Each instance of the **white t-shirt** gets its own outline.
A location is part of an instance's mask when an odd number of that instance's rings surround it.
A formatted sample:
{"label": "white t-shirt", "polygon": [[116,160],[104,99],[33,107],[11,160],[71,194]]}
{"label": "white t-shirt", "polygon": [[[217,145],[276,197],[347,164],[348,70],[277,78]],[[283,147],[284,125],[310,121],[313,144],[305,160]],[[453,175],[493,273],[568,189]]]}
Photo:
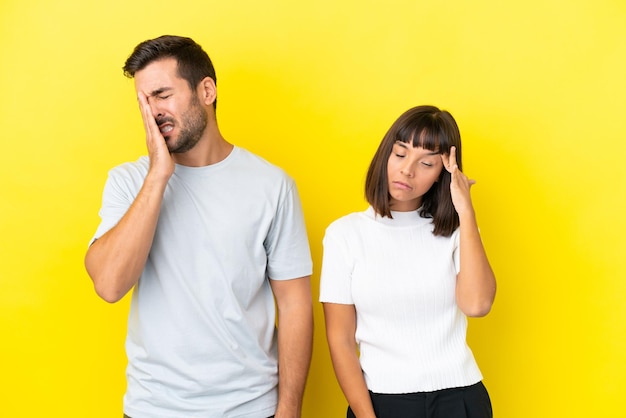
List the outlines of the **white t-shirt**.
{"label": "white t-shirt", "polygon": [[[227,158],[216,164],[203,167],[177,166],[166,188],[155,236],[145,268],[132,296],[126,347],[129,362],[127,370],[127,391],[124,398],[124,412],[134,418],[245,417],[256,418],[273,415],[277,402],[277,349],[275,331],[275,306],[268,278],[276,281],[311,275],[312,265],[300,201],[295,184],[282,170],[241,148],[236,147]],[[148,157],[142,157],[136,162],[123,164],[111,170],[105,187],[100,215],[102,220],[94,238],[98,238],[115,225],[126,212],[140,190],[149,167]]]}
{"label": "white t-shirt", "polygon": [[467,319],[456,304],[455,288],[459,259],[459,229],[450,237],[433,236],[432,220],[420,217],[417,212],[392,212],[393,219],[377,216],[371,207],[364,212],[350,214],[335,221],[326,230],[320,289],[320,302],[356,305],[356,340],[359,345],[361,365],[368,388],[375,393],[405,393],[424,392],[470,385],[482,380],[482,376],[466,342]]}

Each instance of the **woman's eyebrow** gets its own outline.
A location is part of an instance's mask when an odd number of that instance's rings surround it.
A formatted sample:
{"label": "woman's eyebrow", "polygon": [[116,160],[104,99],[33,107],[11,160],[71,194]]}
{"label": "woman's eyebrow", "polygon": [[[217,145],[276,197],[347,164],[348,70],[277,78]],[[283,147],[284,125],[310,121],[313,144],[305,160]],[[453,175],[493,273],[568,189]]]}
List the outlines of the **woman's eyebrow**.
{"label": "woman's eyebrow", "polygon": [[408,149],[408,148],[407,144],[399,140],[396,140],[394,144],[394,145],[398,145],[406,149]]}
{"label": "woman's eyebrow", "polygon": [[[406,149],[408,149],[408,143],[403,142],[399,140],[396,140],[396,142],[394,144],[402,147]],[[435,156],[440,155],[440,152],[437,150],[433,150],[435,151],[431,151],[425,155],[429,156]]]}

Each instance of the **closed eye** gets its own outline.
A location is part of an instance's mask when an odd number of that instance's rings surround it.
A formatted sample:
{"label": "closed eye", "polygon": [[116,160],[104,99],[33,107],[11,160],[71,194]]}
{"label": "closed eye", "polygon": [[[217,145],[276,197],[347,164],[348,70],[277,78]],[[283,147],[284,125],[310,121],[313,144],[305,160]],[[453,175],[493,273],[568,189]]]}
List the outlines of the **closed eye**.
{"label": "closed eye", "polygon": [[150,93],[150,96],[162,100],[166,99],[172,96],[173,92],[173,88],[171,87],[163,87],[155,90]]}
{"label": "closed eye", "polygon": [[393,146],[393,151],[392,151],[396,157],[401,158],[402,158],[406,157],[407,149],[407,145],[404,143],[400,141],[396,141]]}

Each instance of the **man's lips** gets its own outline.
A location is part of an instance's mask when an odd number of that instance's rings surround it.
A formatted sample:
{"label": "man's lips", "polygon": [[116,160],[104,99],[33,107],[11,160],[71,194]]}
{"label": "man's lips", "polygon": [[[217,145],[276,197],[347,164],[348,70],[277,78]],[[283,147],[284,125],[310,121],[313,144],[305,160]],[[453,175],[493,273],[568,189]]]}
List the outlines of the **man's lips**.
{"label": "man's lips", "polygon": [[170,133],[174,128],[175,122],[174,124],[174,119],[170,117],[160,117],[155,119],[155,120],[160,131],[163,135]]}
{"label": "man's lips", "polygon": [[174,128],[175,127],[171,124],[169,123],[166,123],[159,125],[159,129],[162,134],[166,134],[171,132]]}

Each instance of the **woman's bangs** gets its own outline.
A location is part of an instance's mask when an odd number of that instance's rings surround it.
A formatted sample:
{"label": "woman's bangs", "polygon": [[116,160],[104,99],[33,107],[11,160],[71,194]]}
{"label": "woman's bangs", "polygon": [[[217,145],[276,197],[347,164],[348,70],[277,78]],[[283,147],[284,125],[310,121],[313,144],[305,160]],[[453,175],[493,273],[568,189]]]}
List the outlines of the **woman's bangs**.
{"label": "woman's bangs", "polygon": [[445,144],[441,145],[441,132],[438,131],[431,128],[424,127],[419,130],[414,130],[412,137],[412,145],[415,147],[420,147],[430,151],[438,152],[442,149],[446,149]]}

